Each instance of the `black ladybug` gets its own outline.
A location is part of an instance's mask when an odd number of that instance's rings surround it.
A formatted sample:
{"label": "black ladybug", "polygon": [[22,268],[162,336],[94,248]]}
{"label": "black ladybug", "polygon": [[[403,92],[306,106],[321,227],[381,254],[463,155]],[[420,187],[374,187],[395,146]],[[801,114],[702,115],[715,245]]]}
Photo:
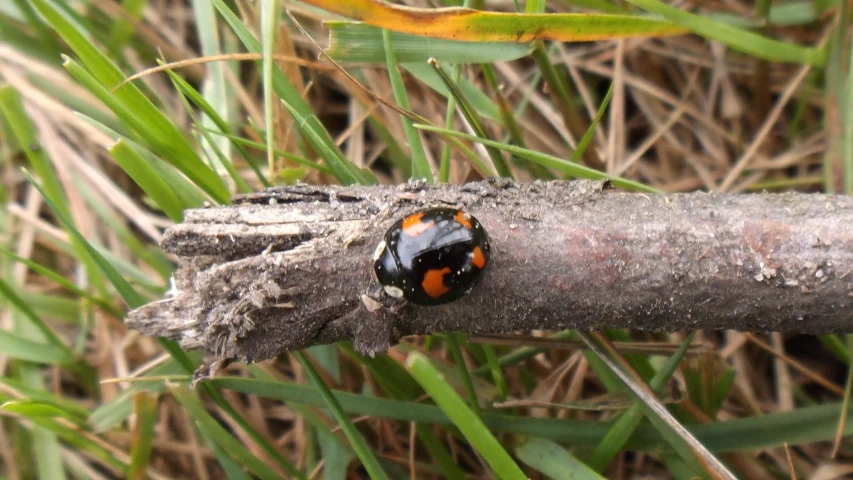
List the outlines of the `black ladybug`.
{"label": "black ladybug", "polygon": [[374,257],[374,271],[376,278],[389,296],[405,299],[414,304],[427,306],[444,304],[457,299],[469,292],[479,279],[489,261],[490,247],[488,235],[476,218],[461,210],[450,208],[431,208],[410,214],[393,225],[387,232],[377,248]]}

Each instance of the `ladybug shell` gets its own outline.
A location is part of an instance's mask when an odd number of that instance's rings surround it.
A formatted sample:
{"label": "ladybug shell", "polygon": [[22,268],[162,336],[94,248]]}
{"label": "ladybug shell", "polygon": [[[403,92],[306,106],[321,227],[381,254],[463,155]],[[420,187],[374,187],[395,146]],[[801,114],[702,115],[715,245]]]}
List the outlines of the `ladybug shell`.
{"label": "ladybug shell", "polygon": [[460,210],[451,208],[431,208],[410,214],[393,225],[377,248],[374,258],[374,272],[378,281],[390,296],[401,297],[417,305],[439,305],[458,299],[470,291],[479,279],[489,261],[490,247],[488,235],[479,222],[472,216]]}

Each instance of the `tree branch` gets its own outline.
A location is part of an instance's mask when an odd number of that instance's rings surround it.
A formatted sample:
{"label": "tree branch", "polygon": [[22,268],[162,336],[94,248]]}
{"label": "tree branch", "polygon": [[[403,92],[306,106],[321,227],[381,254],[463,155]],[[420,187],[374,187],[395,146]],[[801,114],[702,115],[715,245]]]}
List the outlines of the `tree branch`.
{"label": "tree branch", "polygon": [[[172,296],[130,312],[127,324],[143,333],[177,339],[184,349],[202,348],[215,359],[263,360],[288,350],[351,339],[362,353],[384,352],[402,336],[445,332],[486,333],[539,330],[624,328],[663,331],[696,329],[819,333],[851,331],[853,303],[853,198],[820,194],[776,194],[730,195],[705,193],[653,195],[612,191],[599,182],[583,181],[522,184],[499,180],[456,186],[290,187],[237,197],[238,205],[187,211],[185,221],[168,230],[161,246],[180,260]],[[415,209],[438,205],[461,206],[478,218],[490,234],[493,249],[491,262],[473,293],[453,303],[435,307],[397,306],[375,300],[371,256],[389,224]]]}

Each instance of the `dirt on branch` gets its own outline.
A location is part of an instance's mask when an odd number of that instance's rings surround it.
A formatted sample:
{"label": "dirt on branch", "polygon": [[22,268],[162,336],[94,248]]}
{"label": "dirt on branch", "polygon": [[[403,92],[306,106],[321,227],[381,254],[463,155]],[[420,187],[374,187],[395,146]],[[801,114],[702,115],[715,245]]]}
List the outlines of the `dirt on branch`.
{"label": "dirt on branch", "polygon": [[[177,339],[184,349],[203,349],[215,359],[259,361],[289,350],[350,339],[364,353],[382,353],[402,336],[445,332],[482,333],[540,330],[624,328],[663,331],[695,329],[818,333],[853,332],[853,197],[798,193],[737,195],[699,193],[655,195],[615,191],[593,181],[519,183],[499,180],[434,187],[423,185],[356,187],[294,186],[238,197],[234,206],[189,210],[184,221],[168,230],[161,246],[180,259],[173,290],[167,298],[130,312],[127,325],[143,333]],[[478,218],[491,236],[492,257],[481,281],[468,296],[443,306],[388,309],[377,298],[371,256],[388,226],[413,210],[433,206],[460,206]]]}

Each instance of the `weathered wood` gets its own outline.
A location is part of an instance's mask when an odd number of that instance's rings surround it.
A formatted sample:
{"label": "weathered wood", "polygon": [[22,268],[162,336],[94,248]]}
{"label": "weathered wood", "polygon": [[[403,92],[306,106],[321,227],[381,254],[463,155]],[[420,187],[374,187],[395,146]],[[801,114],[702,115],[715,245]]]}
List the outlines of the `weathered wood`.
{"label": "weathered wood", "polygon": [[[143,333],[177,339],[185,349],[202,348],[215,358],[259,361],[293,349],[352,338],[359,352],[383,352],[403,335],[445,332],[484,333],[537,330],[624,328],[663,331],[695,329],[821,333],[853,331],[853,197],[797,193],[737,195],[699,193],[654,195],[613,191],[594,181],[519,184],[507,181],[485,181],[460,186],[290,187],[239,197],[235,206],[192,210],[166,233],[162,247],[180,259],[172,296],[130,312],[127,324]],[[444,306],[386,308],[368,297],[375,290],[370,257],[389,224],[414,209],[440,205],[461,206],[478,218],[492,237],[492,261],[472,294]]]}

